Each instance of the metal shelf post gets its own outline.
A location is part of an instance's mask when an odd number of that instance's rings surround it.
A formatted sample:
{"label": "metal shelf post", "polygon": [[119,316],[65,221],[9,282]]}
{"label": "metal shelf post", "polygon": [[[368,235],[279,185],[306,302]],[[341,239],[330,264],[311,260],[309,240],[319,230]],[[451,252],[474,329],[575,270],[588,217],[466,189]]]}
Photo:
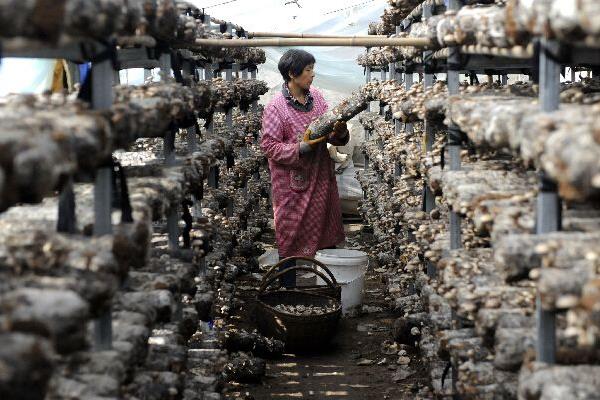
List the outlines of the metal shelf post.
{"label": "metal shelf post", "polygon": [[[225,118],[226,126],[230,132],[233,127],[233,108],[229,108],[226,112]],[[233,72],[232,68],[233,66],[232,64],[228,64],[225,70],[225,80],[229,82],[233,82]]]}
{"label": "metal shelf post", "polygon": [[[229,108],[226,112],[225,119],[227,129],[230,133],[233,129],[233,108]],[[231,82],[233,81],[233,64],[227,64],[225,71],[225,77],[226,81]],[[226,217],[233,217],[233,199],[228,195],[227,200]],[[228,24],[228,29],[229,33],[232,33],[232,28],[231,24]],[[234,157],[234,155],[231,156]]]}
{"label": "metal shelf post", "polygon": [[[163,140],[163,149],[164,161],[166,165],[173,165],[175,162],[174,144],[175,138],[175,132],[167,132]],[[171,58],[170,54],[162,54],[159,61],[160,65],[160,71],[161,81],[166,81],[170,77],[171,71]]]}
{"label": "metal shelf post", "polygon": [[[413,73],[406,73],[405,76],[405,89],[408,90],[413,86],[414,82],[414,77]],[[413,123],[405,123],[405,132],[409,133],[413,133],[414,131],[414,127]]]}
{"label": "metal shelf post", "polygon": [[[212,81],[214,76],[213,63],[209,63],[205,65],[204,74],[204,80],[207,81]],[[207,126],[207,131],[211,136],[214,132],[214,114],[213,117],[209,123],[208,128]]]}
{"label": "metal shelf post", "polygon": [[218,165],[214,165],[216,166],[212,166],[209,168],[208,183],[209,187],[216,189],[220,188],[219,187],[219,169]]}
{"label": "metal shelf post", "polygon": [[[425,147],[422,151],[426,154],[432,150],[435,138],[434,135],[434,128],[432,125],[431,121],[426,120],[424,121],[425,139]],[[435,208],[435,198],[428,185],[425,182],[423,193],[424,193],[423,204],[423,209],[425,212],[429,212]],[[433,74],[425,72],[423,82],[425,91],[433,86]],[[422,18],[424,20],[432,16],[432,5],[423,5]],[[432,51],[428,50],[423,52],[423,59],[431,55]]]}
{"label": "metal shelf post", "polygon": [[[559,45],[555,42],[548,41],[544,39],[541,43],[541,49],[539,59],[539,101],[543,112],[551,112],[559,109],[560,77],[561,65],[547,55],[556,51]],[[556,184],[541,171],[539,180],[540,184],[540,189],[537,200],[536,227],[536,233],[541,234],[560,230],[561,206]],[[546,311],[541,307],[541,302],[539,294],[536,299],[536,324],[537,334],[536,351],[537,361],[552,364],[556,362],[556,317],[554,312]]]}
{"label": "metal shelf post", "polygon": [[[451,171],[461,170],[461,133],[457,126],[451,123],[448,127],[448,156]],[[455,212],[451,211],[449,220],[450,226],[450,249],[458,249],[462,247],[461,240],[461,217]],[[457,95],[459,92],[459,71],[449,69],[447,73],[447,82],[449,95]],[[459,47],[449,47],[448,65],[458,65],[460,60]],[[449,9],[457,11],[461,8],[462,4],[461,0],[449,0]]]}
{"label": "metal shelf post", "polygon": [[[250,79],[254,79],[253,80],[257,79],[257,74],[258,70],[256,66],[251,66],[250,69]],[[258,113],[258,101],[254,100],[251,105],[250,110],[253,113]],[[256,171],[253,176],[257,181],[260,181],[260,175],[259,171]],[[256,138],[260,138],[260,131],[256,133]]]}
{"label": "metal shelf post", "polygon": [[[395,160],[394,171],[394,176],[399,178],[402,174],[402,167],[401,163],[397,160]],[[396,136],[399,136],[402,130],[401,121],[398,119],[394,118],[394,132]],[[401,83],[402,78],[401,74],[396,73],[396,63],[391,63],[390,66],[390,71],[393,67],[394,75],[389,79],[393,79]],[[396,35],[402,31],[402,26],[396,26]]]}
{"label": "metal shelf post", "polygon": [[[425,119],[424,124],[424,148],[422,149],[424,156],[432,150],[435,138],[434,135],[435,133],[431,121]],[[423,202],[422,206],[423,210],[428,213],[435,208],[435,197],[428,184],[424,181],[423,192]],[[423,79],[424,91],[433,86],[433,74],[426,71],[424,73]],[[436,265],[428,260],[426,265],[427,271],[427,275],[431,278],[435,278],[437,274]],[[422,20],[424,21],[432,16],[432,5],[424,5],[422,12]],[[427,50],[423,52],[423,59],[425,59],[431,55],[433,51]]]}
{"label": "metal shelf post", "polygon": [[[385,80],[386,82],[386,71],[384,66],[382,66],[380,72],[381,80],[382,84]],[[385,106],[380,103],[379,110],[379,114],[383,116],[384,114],[385,116]]]}
{"label": "metal shelf post", "polygon": [[[69,177],[59,195],[58,201],[58,209],[57,232],[68,233],[76,233],[76,200],[74,192],[74,186],[73,177]],[[79,73],[76,78],[79,83]]]}
{"label": "metal shelf post", "polygon": [[[244,144],[240,151],[242,159],[243,158],[247,158],[249,157],[249,153],[245,138],[244,139]],[[248,191],[248,178],[244,178],[244,182],[242,190],[243,195],[247,197]],[[241,71],[241,79],[244,80],[248,80],[248,69],[244,67]],[[249,112],[240,110],[240,111],[245,115],[249,114],[247,113]]]}
{"label": "metal shelf post", "polygon": [[[196,126],[194,126],[187,128],[187,132],[188,153],[190,154],[194,153],[197,149],[198,142]],[[194,67],[191,61],[184,61],[182,70],[184,77],[192,80],[193,82],[195,74],[194,73]]]}
{"label": "metal shelf post", "polygon": [[[394,131],[396,136],[399,136],[402,130],[401,120],[394,118]],[[401,176],[402,172],[402,167],[400,163],[396,161],[395,166],[395,176],[397,177]],[[401,83],[402,79],[402,74],[396,73],[396,65],[394,62],[393,66],[394,70],[394,77],[393,79]],[[402,31],[402,26],[396,26],[396,35]]]}
{"label": "metal shelf post", "polygon": [[[241,150],[241,156],[246,159],[249,155],[248,149],[246,145],[245,145],[244,145]],[[248,80],[248,72],[247,68],[245,68],[241,70],[241,79],[244,80]],[[240,110],[242,114],[246,115],[248,111],[244,111]],[[247,189],[245,184],[244,190],[245,189]],[[245,140],[244,143],[245,144]]]}
{"label": "metal shelf post", "polygon": [[[169,249],[173,251],[179,248],[179,239],[178,212],[177,207],[173,209],[169,210],[167,217],[167,228]],[[175,140],[176,130],[167,131],[163,140],[163,150],[165,165],[170,166],[174,165],[176,163],[175,152]],[[161,80],[168,80],[171,74],[171,58],[170,54],[162,54],[159,59],[161,75]]]}
{"label": "metal shelf post", "polygon": [[[109,166],[104,166],[98,169],[94,186],[94,225],[93,232],[94,236],[100,236],[112,234],[112,220],[111,216],[112,208],[112,168]],[[105,110],[111,107],[113,100],[113,68],[110,60],[106,60],[92,65],[92,108],[98,110]],[[112,313],[110,308],[102,315],[94,321],[94,347],[96,351],[109,350],[112,348]]]}
{"label": "metal shelf post", "polygon": [[[250,72],[250,77],[252,80],[256,80],[257,78],[257,71],[258,71],[256,66],[253,66],[253,67]],[[251,112],[256,113],[258,112],[258,101],[256,100],[254,100],[251,105]]]}
{"label": "metal shelf post", "polygon": [[64,233],[76,233],[76,214],[75,210],[76,206],[76,200],[73,188],[73,178],[70,177],[61,191],[59,196],[58,211],[57,231]]}
{"label": "metal shelf post", "polygon": [[[371,68],[370,66],[366,66],[365,70],[365,74],[366,84],[370,83],[371,81]],[[371,106],[370,101],[368,105],[367,106],[367,110],[365,111],[370,112],[371,110]],[[367,49],[367,53],[368,51],[370,49]]]}
{"label": "metal shelf post", "polygon": [[[370,66],[366,66],[365,70],[365,74],[366,84],[367,84],[371,82],[371,68]],[[369,158],[367,154],[365,154],[364,169],[366,172],[369,168]],[[370,133],[368,129],[364,129],[365,142],[366,140],[367,142],[370,138]],[[371,106],[370,101],[367,107],[367,112],[371,112]],[[369,49],[369,48],[365,49],[368,53]]]}

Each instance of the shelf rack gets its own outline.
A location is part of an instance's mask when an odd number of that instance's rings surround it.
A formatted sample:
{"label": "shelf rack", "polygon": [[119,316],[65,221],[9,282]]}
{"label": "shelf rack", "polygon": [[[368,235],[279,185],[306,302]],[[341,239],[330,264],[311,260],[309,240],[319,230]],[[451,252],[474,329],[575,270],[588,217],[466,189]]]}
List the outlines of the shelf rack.
{"label": "shelf rack", "polygon": [[[209,60],[202,70],[200,62],[196,63],[191,58],[192,53],[184,49],[173,48],[164,44],[161,49],[143,46],[128,48],[118,48],[114,42],[109,40],[101,42],[93,40],[75,38],[64,40],[58,45],[27,39],[2,39],[2,57],[27,58],[62,59],[77,63],[91,63],[91,80],[92,91],[91,108],[95,110],[109,110],[113,102],[113,86],[118,83],[118,71],[133,68],[145,68],[145,79],[150,76],[150,70],[160,68],[162,78],[170,76],[172,71],[171,54],[176,51],[183,56],[184,61],[181,72],[188,77],[197,77],[204,73],[204,79],[208,80],[212,78],[214,64]],[[113,230],[111,217],[112,209],[112,177],[113,171],[111,160],[106,160],[105,164],[97,169],[94,184],[94,236],[111,235]],[[75,233],[75,213],[76,201],[73,188],[74,182],[72,176],[59,194],[59,206],[58,231],[68,233]],[[94,350],[100,351],[112,349],[112,314],[109,310],[93,322]],[[179,218],[177,209],[172,209],[167,217],[167,225],[169,249],[176,252],[179,248]],[[172,166],[176,164],[175,151],[175,129],[165,133],[163,143],[165,166]],[[187,129],[188,153],[192,154],[198,148],[198,132],[194,126]],[[213,166],[208,177],[208,185],[218,189],[219,175],[218,166]],[[241,71],[247,78],[247,71],[251,70],[251,79],[257,79],[257,67],[251,64]],[[193,199],[195,217],[201,217],[199,199]],[[226,80],[231,81],[233,77],[232,73],[233,63],[229,63],[226,73]],[[227,127],[232,128],[232,109],[227,111]],[[206,14],[199,17],[210,27],[210,16]],[[233,214],[233,204],[231,198],[228,210],[228,217]],[[252,112],[258,112],[257,101],[252,103]],[[233,33],[234,24],[228,23],[228,33]],[[242,35],[243,28],[237,26],[238,34]]]}
{"label": "shelf rack", "polygon": [[[500,48],[478,45],[463,45],[432,51],[426,50],[419,59],[398,61],[388,64],[393,69],[396,80],[403,82],[406,88],[410,87],[414,73],[421,75],[424,88],[432,87],[434,74],[446,73],[449,92],[450,96],[459,94],[459,73],[474,73],[488,75],[498,75],[499,82],[505,86],[508,82],[508,74],[523,74],[539,80],[539,103],[542,111],[550,113],[559,108],[560,74],[567,67],[571,67],[571,78],[574,82],[575,69],[586,68],[595,70],[600,62],[599,48],[587,47],[581,44],[563,43],[543,38],[536,38],[526,45],[509,48]],[[561,200],[557,190],[557,184],[541,171],[538,182],[539,193],[536,208],[536,234],[542,234],[561,230]],[[536,309],[537,335],[536,360],[549,364],[556,363],[556,311],[545,311],[538,294]],[[433,5],[446,6],[448,10],[458,11],[463,3],[458,0],[447,0],[438,2],[426,1],[418,5],[403,21],[397,28],[397,32],[410,32],[411,25],[416,22],[423,21],[435,14],[438,9]],[[446,128],[448,133],[446,164],[450,170],[460,170],[460,154],[465,136],[458,126],[452,124]],[[451,210],[448,230],[450,236],[449,247],[445,252],[461,249],[461,215]],[[427,183],[423,189],[422,210],[426,212],[431,211],[435,206],[435,199]],[[424,151],[430,151],[433,140],[431,121],[424,120]],[[427,274],[432,281],[436,280],[435,265],[427,262]],[[401,165],[395,168],[395,177],[401,176]],[[402,128],[400,121],[395,121],[396,133]],[[403,128],[408,132],[412,131],[411,124],[407,123]],[[371,66],[367,69],[375,70],[377,66]]]}

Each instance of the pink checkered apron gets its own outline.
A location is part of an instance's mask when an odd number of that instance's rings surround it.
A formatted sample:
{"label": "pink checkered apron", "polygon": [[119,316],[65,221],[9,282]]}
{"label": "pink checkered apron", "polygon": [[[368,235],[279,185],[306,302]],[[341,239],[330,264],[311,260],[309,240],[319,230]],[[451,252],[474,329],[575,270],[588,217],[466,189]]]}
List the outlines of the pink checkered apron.
{"label": "pink checkered apron", "polygon": [[277,245],[281,257],[298,256],[313,257],[317,250],[337,245],[344,240],[344,235],[338,190],[334,170],[334,163],[329,156],[325,142],[320,143],[317,149],[300,157],[299,152],[299,142],[309,124],[328,110],[328,106],[319,90],[310,88],[314,101],[314,108],[309,112],[302,112],[289,105],[282,93],[277,94],[265,109],[263,114],[261,148],[268,159],[272,185],[272,199],[274,214]]}

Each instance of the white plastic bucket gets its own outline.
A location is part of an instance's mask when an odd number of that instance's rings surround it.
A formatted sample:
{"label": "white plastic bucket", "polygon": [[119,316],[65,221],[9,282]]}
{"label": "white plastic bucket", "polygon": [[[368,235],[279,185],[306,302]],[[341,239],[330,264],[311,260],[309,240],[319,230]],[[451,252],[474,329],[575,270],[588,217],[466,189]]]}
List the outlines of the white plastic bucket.
{"label": "white plastic bucket", "polygon": [[[366,253],[357,250],[341,249],[325,249],[317,252],[315,259],[326,265],[341,286],[342,290],[341,296],[343,313],[346,314],[356,307],[362,304],[364,285],[364,278],[368,265],[368,257]],[[326,283],[318,278],[317,283],[321,285]]]}
{"label": "white plastic bucket", "polygon": [[368,257],[366,253],[357,250],[343,249],[325,249],[317,252],[315,259],[323,263],[329,268],[339,284],[351,282],[359,276],[365,274],[368,263]]}
{"label": "white plastic bucket", "polygon": [[354,314],[357,308],[361,306],[363,301],[364,293],[364,280],[365,274],[359,276],[355,279],[353,281],[341,284],[341,295],[342,311],[343,315]]}

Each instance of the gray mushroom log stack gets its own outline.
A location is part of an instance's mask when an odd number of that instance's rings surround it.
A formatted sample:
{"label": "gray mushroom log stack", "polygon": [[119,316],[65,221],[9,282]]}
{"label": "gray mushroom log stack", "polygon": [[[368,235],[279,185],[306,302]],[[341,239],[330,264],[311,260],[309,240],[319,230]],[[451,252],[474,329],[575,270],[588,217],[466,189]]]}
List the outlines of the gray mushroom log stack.
{"label": "gray mushroom log stack", "polygon": [[[128,266],[120,266],[112,253],[113,241],[109,238],[87,239],[83,237],[73,237],[69,239],[62,235],[54,235],[46,231],[35,231],[31,233],[27,240],[23,240],[23,232],[16,231],[12,233],[6,233],[5,244],[2,249],[2,257],[6,266],[0,270],[4,276],[10,275],[16,278],[18,282],[34,287],[44,288],[67,289],[74,291],[88,302],[94,315],[99,315],[107,306]],[[41,249],[49,249],[44,253]]]}
{"label": "gray mushroom log stack", "polygon": [[250,352],[259,357],[272,358],[280,357],[283,353],[285,347],[284,343],[278,340],[262,336],[257,332],[248,332],[242,329],[228,329],[223,335],[222,340],[226,349],[231,352],[241,351]]}
{"label": "gray mushroom log stack", "polygon": [[113,147],[113,137],[110,126],[102,116],[87,109],[85,104],[68,99],[61,95],[47,96],[18,95],[6,97],[0,104],[0,118],[2,122],[0,176],[0,211],[18,202],[36,203],[51,191],[55,190],[64,177],[80,172],[91,171],[108,157]]}
{"label": "gray mushroom log stack", "polygon": [[268,91],[268,87],[264,81],[235,79],[234,81],[227,81],[221,78],[216,78],[211,81],[211,105],[214,110],[221,110],[225,111],[235,106],[241,105],[247,107],[252,101],[256,100]]}
{"label": "gray mushroom log stack", "polygon": [[[518,148],[519,144],[517,134],[513,134],[514,127],[519,125],[521,118],[528,113],[535,113],[537,109],[536,99],[531,99],[516,97],[482,96],[450,97],[448,109],[447,119],[457,124],[477,146],[499,148]],[[517,136],[513,141],[511,135]],[[493,113],[490,108],[494,108]]]}
{"label": "gray mushroom log stack", "polygon": [[0,294],[0,305],[2,325],[8,327],[8,331],[36,334],[48,338],[53,344],[57,351],[64,354],[83,349],[87,345],[85,324],[90,317],[88,304],[78,295],[74,292],[65,290],[26,288],[21,288]]}
{"label": "gray mushroom log stack", "polygon": [[449,12],[442,17],[436,20],[428,20],[429,25],[436,36],[437,42],[443,47],[455,45],[462,45],[477,44],[490,47],[508,47],[514,44],[507,35],[505,29],[505,20],[506,22],[505,8],[493,5],[489,6],[481,6],[467,6],[463,7],[457,12]]}
{"label": "gray mushroom log stack", "polygon": [[[457,310],[457,315],[471,321],[476,319],[479,308],[532,308],[534,295],[530,287],[525,286],[519,287],[514,287],[502,284],[504,278],[495,269],[489,249],[473,249],[468,255],[462,256],[456,253],[444,258],[439,264],[442,272],[440,293],[445,295],[452,307]],[[464,269],[457,267],[464,265]]]}
{"label": "gray mushroom log stack", "polygon": [[20,333],[1,333],[0,340],[3,344],[0,349],[0,363],[3,367],[3,372],[0,377],[0,397],[7,399],[41,399],[45,397],[47,383],[53,372],[53,360],[55,356],[47,340],[39,336]]}
{"label": "gray mushroom log stack", "polygon": [[508,149],[520,156],[526,163],[540,166],[553,178],[558,182],[560,194],[566,198],[575,200],[598,196],[596,181],[600,175],[595,161],[600,153],[600,146],[597,142],[594,127],[597,122],[598,106],[565,105],[559,110],[552,113],[541,113],[535,100],[521,97],[487,96],[456,97],[450,99],[446,122],[454,122],[464,131],[475,144],[483,148]]}
{"label": "gray mushroom log stack", "polygon": [[594,262],[587,260],[577,261],[571,268],[541,268],[539,271],[538,288],[542,305],[547,310],[561,310],[573,308],[579,305],[584,294],[584,289],[586,284],[596,278],[596,266]]}
{"label": "gray mushroom log stack", "polygon": [[597,2],[593,0],[583,0],[576,3],[567,3],[557,0],[537,0],[533,1],[515,0],[509,0],[507,6],[507,19],[506,24],[509,35],[516,42],[527,43],[533,35],[545,35],[549,37],[555,37],[566,42],[580,42],[593,45],[597,42],[600,30],[600,22],[597,17],[599,11]]}
{"label": "gray mushroom log stack", "polygon": [[[447,202],[455,212],[466,214],[473,211],[477,204],[481,201],[496,197],[507,196],[506,193],[525,192],[535,183],[535,178],[534,174],[517,174],[512,171],[500,170],[489,168],[493,164],[475,163],[471,170],[468,165],[464,170],[458,171],[445,171],[442,175],[442,189]],[[502,169],[502,164],[499,165]]]}
{"label": "gray mushroom log stack", "polygon": [[327,112],[309,125],[308,130],[310,130],[310,139],[315,139],[323,137],[327,135],[333,131],[334,126],[337,121],[347,121],[349,120],[367,108],[369,100],[367,97],[360,92],[355,92],[348,98],[344,100],[331,110]]}
{"label": "gray mushroom log stack", "polygon": [[[432,87],[424,88],[423,83],[417,83],[413,85],[408,89],[398,81],[387,81],[383,82],[369,82],[360,89],[373,100],[378,100],[384,104],[389,104],[394,117],[405,122],[414,122],[422,120],[429,120],[434,121],[443,119],[446,111],[446,106],[448,95],[446,83],[441,81],[436,82]],[[461,91],[465,90],[465,86],[461,86]]]}
{"label": "gray mushroom log stack", "polygon": [[377,48],[373,48],[366,52],[358,56],[357,61],[358,64],[365,67],[379,67],[384,66],[389,63],[398,61],[401,59],[398,47],[379,47]]}
{"label": "gray mushroom log stack", "polygon": [[124,11],[124,1],[83,0],[65,0],[60,6],[35,0],[24,1],[14,0],[6,0],[0,6],[0,37],[25,37],[31,39],[49,40],[54,43],[67,36],[76,37],[99,38],[103,39],[123,30],[130,25],[137,26],[140,21],[127,21],[127,17],[141,18],[141,3],[132,3],[128,5],[133,11],[127,15]]}
{"label": "gray mushroom log stack", "polygon": [[[361,148],[369,160],[369,169],[358,176],[366,196],[359,209],[373,230],[375,241],[369,249],[388,283],[388,299],[395,310],[405,313],[397,320],[398,339],[412,346],[416,340],[429,369],[432,391],[439,397],[455,395],[465,399],[506,398],[548,399],[576,396],[596,398],[591,389],[599,387],[597,380],[559,373],[557,366],[543,366],[531,372],[527,355],[536,351],[535,300],[539,293],[544,310],[567,312],[557,317],[557,363],[596,364],[598,359],[600,280],[598,276],[598,217],[578,202],[596,200],[598,183],[597,99],[597,80],[561,84],[561,107],[556,113],[540,113],[537,86],[529,83],[461,85],[460,95],[449,98],[444,82],[424,90],[418,83],[409,90],[394,82],[370,82],[362,88],[364,95],[390,107],[396,119],[415,124],[413,132],[394,132],[393,125],[374,113],[364,113],[359,120],[370,135]],[[411,24],[411,32],[404,35],[427,37],[445,45],[476,44],[492,47],[510,47],[521,43],[506,22],[507,11],[502,1],[485,1],[497,5],[470,7]],[[537,196],[537,176],[530,167],[542,169],[559,184],[560,195],[579,204],[564,203],[562,218],[564,231],[535,236],[535,200]],[[423,150],[423,119],[435,130],[438,126],[428,122],[446,117],[445,124],[456,123],[476,145],[474,151],[461,151],[462,171],[454,172],[439,168],[445,132],[436,132],[433,151]],[[548,20],[541,4],[558,9],[555,1],[514,2],[540,9],[539,16],[531,12],[530,17],[544,19],[539,34],[557,38],[549,29],[566,29],[567,22],[573,27],[579,11]],[[382,66],[401,58],[418,62],[421,52],[404,48],[395,53],[389,49],[373,49],[360,58],[361,65]],[[462,250],[449,251],[449,210],[463,214],[460,227]],[[422,212],[422,186],[426,182],[437,196],[431,213]],[[440,383],[448,360],[456,374],[447,377],[444,388]],[[579,28],[569,33],[583,41],[592,37]],[[433,0],[415,8],[408,19],[420,16],[424,5],[437,5]],[[432,266],[437,267],[435,280],[423,273]],[[556,375],[537,371],[555,369]],[[531,25],[522,28],[529,36]]]}
{"label": "gray mushroom log stack", "polygon": [[549,399],[557,399],[571,396],[572,393],[577,393],[579,399],[592,399],[597,397],[597,390],[600,385],[600,366],[583,365],[581,366],[570,366],[549,365],[536,362],[523,368],[520,374],[518,390],[520,397],[534,400]]}
{"label": "gray mushroom log stack", "polygon": [[249,134],[255,134],[260,131],[262,124],[262,118],[263,106],[259,104],[257,113],[251,113],[253,112],[246,113],[235,111],[233,115],[234,124],[241,129],[244,133]]}
{"label": "gray mushroom log stack", "polygon": [[516,393],[517,374],[496,370],[491,362],[478,362],[468,361],[460,365],[458,373],[458,379],[457,388],[462,397],[466,399],[495,398],[516,398]]}
{"label": "gray mushroom log stack", "polygon": [[289,314],[306,316],[313,315],[321,315],[331,313],[336,311],[339,307],[332,306],[328,306],[320,307],[322,306],[300,305],[291,305],[279,304],[275,306],[276,310]]}
{"label": "gray mushroom log stack", "polygon": [[388,0],[388,3],[393,12],[398,13],[401,19],[405,18],[416,6],[421,3],[419,0]]}
{"label": "gray mushroom log stack", "polygon": [[212,166],[216,165],[218,160],[224,157],[225,153],[225,145],[223,140],[219,138],[212,138],[202,142],[198,150],[186,159],[186,163],[195,168],[202,177],[208,176],[209,168]]}
{"label": "gray mushroom log stack", "polygon": [[492,242],[496,242],[501,237],[509,234],[532,233],[534,229],[534,200],[536,196],[535,191],[531,190],[523,193],[510,193],[505,196],[492,196],[492,198],[480,200],[475,207],[472,216],[477,232],[481,235],[489,235]]}
{"label": "gray mushroom log stack", "polygon": [[138,177],[128,180],[132,201],[140,201],[142,198],[150,207],[152,221],[157,221],[166,217],[171,210],[179,208],[184,195],[186,186],[185,179],[185,171],[178,167],[163,168],[161,175],[156,176]]}
{"label": "gray mushroom log stack", "polygon": [[252,80],[236,79],[233,81],[237,91],[240,95],[240,107],[247,108],[252,101],[258,100],[260,96],[268,92],[268,87],[265,81],[257,80]]}
{"label": "gray mushroom log stack", "polygon": [[190,88],[173,83],[154,83],[141,86],[118,86],[115,90],[115,102],[110,111],[111,121],[117,133],[118,145],[125,146],[140,137],[162,137],[172,123],[180,127],[191,126],[194,122],[195,110],[206,110],[211,96],[211,90],[207,83],[202,83]]}
{"label": "gray mushroom log stack", "polygon": [[386,35],[395,33],[395,27],[401,24],[403,19],[407,16],[412,9],[421,2],[418,0],[388,0],[390,7],[385,9],[383,14],[380,18],[381,22],[377,23],[371,23],[369,26],[369,34]]}
{"label": "gray mushroom log stack", "polygon": [[[600,279],[594,270],[593,276],[580,286],[582,279],[577,278],[573,285],[569,285],[565,282],[548,281],[557,283],[550,287],[558,289],[555,306],[570,306],[567,313],[567,326],[566,333],[575,338],[576,342],[584,349],[589,349],[594,347],[600,338],[600,324],[597,317],[597,311],[600,304]],[[588,262],[580,262],[576,268],[589,268],[592,263]],[[559,303],[558,300],[565,300],[565,296],[567,301]],[[557,278],[563,278],[567,274],[563,274]],[[574,301],[578,304],[573,306]]]}
{"label": "gray mushroom log stack", "polygon": [[253,357],[243,352],[233,353],[230,360],[224,367],[223,372],[224,378],[228,381],[233,381],[243,383],[256,382],[260,382],[261,378],[265,375],[266,367],[266,362],[259,358]]}
{"label": "gray mushroom log stack", "polygon": [[[409,32],[395,33],[395,25],[399,25],[401,20],[392,27],[389,17],[382,22],[369,24],[369,34],[387,35],[393,37],[428,38],[430,42],[430,49],[434,50],[441,47],[476,44],[489,47],[509,47],[515,44],[515,40],[507,34],[505,26],[506,16],[506,11],[505,7],[495,5],[485,6],[479,5],[475,6],[464,6],[458,12],[450,11],[443,15],[434,15],[421,22],[412,22]],[[358,64],[365,66],[383,66],[391,62],[406,60],[421,62],[422,49],[410,46],[396,48],[392,47],[386,47],[376,48],[359,57]],[[421,6],[412,11],[420,11],[416,17],[420,17]]]}
{"label": "gray mushroom log stack", "polygon": [[[232,48],[228,49],[228,55],[237,62],[241,64],[251,64],[255,65],[264,64],[266,61],[266,54],[264,50],[260,48],[253,48],[251,47],[247,48],[242,47],[238,48]],[[230,40],[241,40],[243,39],[237,38],[233,38]]]}
{"label": "gray mushroom log stack", "polygon": [[600,244],[600,235],[596,232],[592,233],[570,232],[557,232],[540,235],[523,234],[517,235],[507,235],[494,244],[494,256],[496,264],[500,270],[504,271],[508,280],[516,280],[527,276],[532,269],[543,267],[556,267],[563,268],[570,265],[574,262],[583,258],[589,253],[594,253]]}
{"label": "gray mushroom log stack", "polygon": [[149,33],[153,36],[157,38],[168,42],[173,40],[177,29],[177,25],[179,18],[179,11],[176,5],[176,0],[159,0],[155,2],[149,2],[144,0],[144,8],[148,22],[149,29]]}
{"label": "gray mushroom log stack", "polygon": [[161,0],[153,2],[142,0],[64,0],[60,6],[48,5],[41,1],[31,0],[27,1],[4,1],[0,15],[0,36],[9,38],[22,37],[47,41],[57,43],[74,38],[104,39],[116,35],[128,36],[137,35],[151,35],[156,38],[169,43],[185,43],[194,44],[194,39],[201,36],[204,28],[200,22],[185,14],[187,10],[186,3],[170,0]]}

